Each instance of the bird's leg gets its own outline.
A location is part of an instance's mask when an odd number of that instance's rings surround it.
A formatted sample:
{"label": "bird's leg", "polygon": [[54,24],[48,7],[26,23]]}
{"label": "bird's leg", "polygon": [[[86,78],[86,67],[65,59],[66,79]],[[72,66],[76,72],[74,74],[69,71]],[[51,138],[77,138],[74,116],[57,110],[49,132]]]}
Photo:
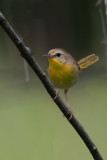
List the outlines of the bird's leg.
{"label": "bird's leg", "polygon": [[58,89],[55,89],[56,91],[55,95],[54,100],[59,96],[59,92]]}
{"label": "bird's leg", "polygon": [[70,106],[67,95],[68,89],[66,89],[65,88],[64,93],[66,99],[67,105],[67,107],[71,114],[70,115],[69,120],[72,118],[73,114],[72,110],[71,110]]}
{"label": "bird's leg", "polygon": [[70,106],[67,95],[68,89],[66,89],[65,88],[64,93],[66,100],[68,108],[70,109]]}

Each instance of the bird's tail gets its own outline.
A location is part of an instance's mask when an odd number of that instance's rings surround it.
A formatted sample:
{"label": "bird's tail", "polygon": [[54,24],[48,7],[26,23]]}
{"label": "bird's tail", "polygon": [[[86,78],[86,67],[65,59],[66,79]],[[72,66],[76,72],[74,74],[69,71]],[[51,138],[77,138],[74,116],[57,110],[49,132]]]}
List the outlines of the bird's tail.
{"label": "bird's tail", "polygon": [[89,66],[93,64],[99,60],[99,57],[94,54],[92,54],[88,56],[84,58],[83,58],[79,61],[77,62],[80,68],[80,70],[81,70],[88,67]]}

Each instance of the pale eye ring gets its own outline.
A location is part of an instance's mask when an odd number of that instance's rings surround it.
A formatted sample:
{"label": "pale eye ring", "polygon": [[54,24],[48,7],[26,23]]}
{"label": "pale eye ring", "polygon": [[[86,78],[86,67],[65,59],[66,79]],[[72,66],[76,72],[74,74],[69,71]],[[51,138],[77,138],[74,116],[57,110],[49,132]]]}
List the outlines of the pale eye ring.
{"label": "pale eye ring", "polygon": [[56,56],[59,57],[61,56],[61,53],[56,53]]}

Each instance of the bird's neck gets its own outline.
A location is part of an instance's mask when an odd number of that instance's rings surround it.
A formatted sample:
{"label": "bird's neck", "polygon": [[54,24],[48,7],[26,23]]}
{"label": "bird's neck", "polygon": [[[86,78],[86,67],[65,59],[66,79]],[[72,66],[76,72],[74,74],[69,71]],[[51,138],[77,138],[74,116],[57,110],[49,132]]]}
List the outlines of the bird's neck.
{"label": "bird's neck", "polygon": [[64,64],[55,59],[51,58],[49,60],[49,67],[56,69],[54,68],[58,69],[61,69],[62,68]]}

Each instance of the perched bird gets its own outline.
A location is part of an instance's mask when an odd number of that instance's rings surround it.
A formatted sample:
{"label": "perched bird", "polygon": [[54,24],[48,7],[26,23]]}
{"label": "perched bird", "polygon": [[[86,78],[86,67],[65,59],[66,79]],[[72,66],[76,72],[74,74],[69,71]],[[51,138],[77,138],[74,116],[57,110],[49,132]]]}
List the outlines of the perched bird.
{"label": "perched bird", "polygon": [[[55,48],[50,50],[47,55],[43,55],[46,56],[49,58],[49,65],[48,72],[50,79],[54,86],[56,88],[64,89],[64,92],[67,103],[68,109],[69,110],[71,114],[69,118],[70,119],[72,118],[73,114],[70,108],[69,101],[68,103],[67,93],[68,89],[72,87],[76,82],[78,80],[79,74],[84,68],[86,68],[94,63],[99,60],[99,57],[94,54],[87,56],[79,61],[76,62],[74,58],[66,51],[63,49],[59,48]],[[59,94],[58,90],[56,89],[56,95],[54,99],[55,100]]]}

